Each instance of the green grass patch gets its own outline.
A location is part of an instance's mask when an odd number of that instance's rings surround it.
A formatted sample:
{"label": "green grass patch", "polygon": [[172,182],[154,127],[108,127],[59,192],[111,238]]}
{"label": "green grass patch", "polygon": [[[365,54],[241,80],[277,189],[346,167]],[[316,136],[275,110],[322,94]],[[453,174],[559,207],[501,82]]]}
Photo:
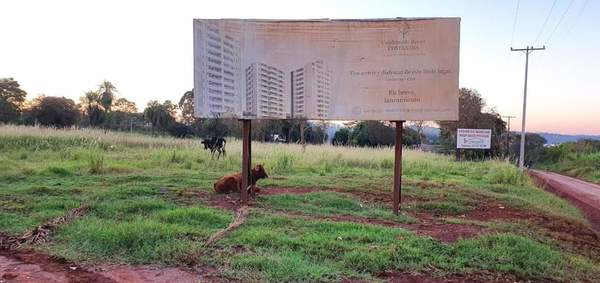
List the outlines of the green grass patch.
{"label": "green grass patch", "polygon": [[[198,260],[207,260],[230,278],[242,281],[339,281],[352,276],[372,282],[374,275],[384,270],[460,273],[481,271],[508,272],[530,279],[542,281],[546,279],[599,281],[598,262],[575,249],[558,249],[536,229],[520,232],[528,223],[511,224],[490,222],[479,223],[491,231],[501,231],[506,233],[465,240],[449,245],[401,229],[345,222],[319,221],[271,215],[267,212],[281,211],[319,216],[347,215],[407,223],[416,221],[405,213],[397,217],[390,212],[389,203],[369,203],[349,195],[325,190],[335,188],[391,195],[393,158],[393,148],[355,148],[307,145],[305,152],[300,145],[253,143],[253,162],[264,164],[271,178],[259,182],[259,186],[308,187],[323,188],[324,192],[301,195],[275,195],[258,198],[261,213],[253,213],[248,222],[206,251],[202,246],[206,238],[232,220],[231,212],[204,207],[196,194],[181,194],[176,197],[187,198],[183,203],[172,200],[173,192],[212,191],[213,182],[222,175],[239,172],[241,161],[241,141],[228,138],[226,158],[213,160],[197,139],[179,139],[92,130],[62,130],[26,127],[0,126],[0,233],[19,234],[83,204],[90,207],[90,213],[51,234],[51,242],[43,247],[46,252],[73,260],[98,263],[104,262],[181,265],[196,254],[204,254]],[[585,221],[577,209],[565,201],[534,186],[527,176],[508,163],[498,160],[479,162],[455,162],[452,157],[404,149],[404,181],[403,194],[413,200],[403,205],[404,212],[411,213],[420,211],[445,215],[462,214],[485,200],[534,211],[542,215],[561,216],[576,221]]]}
{"label": "green grass patch", "polygon": [[374,204],[363,202],[358,199],[344,194],[332,192],[316,192],[304,194],[287,194],[267,196],[260,198],[266,208],[295,212],[311,215],[320,215],[324,216],[333,215],[350,215],[378,219],[392,220],[403,223],[412,223],[419,222],[415,218],[405,214],[394,215],[389,208],[384,208]]}
{"label": "green grass patch", "polygon": [[568,278],[574,271],[579,276],[586,278],[599,278],[600,274],[598,268],[582,258],[569,256],[541,243],[523,237],[508,234],[488,235],[461,241],[450,245],[443,244],[430,238],[420,237],[402,229],[398,229],[344,222],[310,221],[257,213],[250,220],[222,242],[226,246],[244,246],[248,248],[247,252],[234,256],[231,268],[238,270],[250,278],[257,278],[268,281],[324,281],[357,276],[365,278],[386,270],[409,271],[426,271],[433,267],[442,273],[468,272],[474,270],[485,270],[495,272],[509,272],[527,278],[538,280]]}

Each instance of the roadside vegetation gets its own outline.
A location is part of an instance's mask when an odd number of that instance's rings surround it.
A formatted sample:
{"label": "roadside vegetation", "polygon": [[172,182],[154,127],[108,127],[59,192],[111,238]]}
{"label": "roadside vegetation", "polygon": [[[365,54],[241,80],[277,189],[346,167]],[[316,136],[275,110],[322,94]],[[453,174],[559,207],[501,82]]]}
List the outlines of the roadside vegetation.
{"label": "roadside vegetation", "polygon": [[251,204],[252,209],[245,223],[212,246],[203,245],[212,234],[226,227],[234,219],[233,204],[237,196],[217,196],[212,193],[213,182],[219,177],[239,170],[241,142],[232,138],[228,140],[226,158],[214,161],[197,140],[149,136],[98,130],[61,130],[20,126],[0,126],[0,235],[18,235],[83,204],[89,207],[88,214],[54,230],[45,244],[24,246],[84,264],[150,264],[185,267],[212,267],[224,279],[246,281],[331,281],[348,279],[385,280],[386,274],[414,272],[435,276],[498,274],[509,278],[538,281],[600,281],[600,241],[578,210],[565,201],[534,186],[530,180],[512,165],[500,160],[454,162],[452,157],[404,149],[403,203],[401,215],[390,214],[390,195],[393,170],[393,153],[390,147],[368,148],[312,145],[253,143],[253,162],[264,164],[271,178],[261,181],[262,192]]}
{"label": "roadside vegetation", "polygon": [[593,182],[600,183],[600,141],[594,140],[582,140],[575,142],[569,142],[545,149],[545,151],[541,161],[537,167],[571,176],[585,179]]}

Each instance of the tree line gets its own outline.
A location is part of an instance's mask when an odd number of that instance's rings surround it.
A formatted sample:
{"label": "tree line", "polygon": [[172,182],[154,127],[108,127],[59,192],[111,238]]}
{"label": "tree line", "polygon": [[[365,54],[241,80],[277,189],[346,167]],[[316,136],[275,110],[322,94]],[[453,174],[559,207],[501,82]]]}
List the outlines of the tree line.
{"label": "tree line", "polygon": [[[77,103],[69,98],[43,95],[27,100],[27,93],[14,78],[0,78],[0,123],[7,123],[59,127],[91,127],[109,130],[142,132],[152,134],[166,134],[181,138],[188,137],[222,137],[227,136],[242,137],[241,123],[235,119],[226,117],[203,119],[194,117],[194,95],[192,90],[184,92],[178,102],[152,100],[140,111],[135,103],[119,95],[117,87],[109,81],[103,81],[94,89],[84,92]],[[327,131],[330,125],[325,121],[283,120],[255,120],[252,124],[252,139],[260,141],[299,142],[316,144],[325,143],[330,140],[335,145],[370,146],[370,147],[394,145],[394,125],[386,121],[349,121],[329,138]],[[488,107],[481,95],[477,90],[462,87],[459,92],[459,120],[432,122],[440,127],[440,136],[436,144],[446,153],[456,153],[456,128],[479,128],[492,129],[492,146],[490,150],[466,150],[458,152],[463,159],[481,159],[493,157],[505,157],[514,160],[518,155],[518,135],[509,135],[506,130],[506,124],[494,109]],[[404,127],[404,144],[409,146],[422,144],[425,138],[422,131],[425,121],[410,122],[412,127]],[[530,139],[528,134],[528,145],[535,150],[544,146],[539,136],[533,135]]]}

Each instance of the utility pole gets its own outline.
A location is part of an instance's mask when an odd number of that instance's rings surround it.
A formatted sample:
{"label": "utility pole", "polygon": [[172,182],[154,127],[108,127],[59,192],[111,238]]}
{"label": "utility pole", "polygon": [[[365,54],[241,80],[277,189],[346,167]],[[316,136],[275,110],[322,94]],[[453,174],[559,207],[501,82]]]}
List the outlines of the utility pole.
{"label": "utility pole", "polygon": [[545,50],[545,46],[540,48],[536,48],[532,46],[527,46],[525,49],[521,48],[516,49],[511,47],[511,51],[524,51],[526,55],[525,73],[524,90],[523,106],[522,119],[521,140],[520,147],[520,151],[519,166],[521,170],[524,170],[525,145],[525,130],[526,112],[527,90],[528,66],[528,61],[529,55],[532,51]]}
{"label": "utility pole", "polygon": [[516,118],[516,116],[512,116],[508,115],[509,116],[500,116],[503,118],[507,118],[507,128],[506,145],[506,158],[509,157],[510,147],[510,119],[512,118]]}

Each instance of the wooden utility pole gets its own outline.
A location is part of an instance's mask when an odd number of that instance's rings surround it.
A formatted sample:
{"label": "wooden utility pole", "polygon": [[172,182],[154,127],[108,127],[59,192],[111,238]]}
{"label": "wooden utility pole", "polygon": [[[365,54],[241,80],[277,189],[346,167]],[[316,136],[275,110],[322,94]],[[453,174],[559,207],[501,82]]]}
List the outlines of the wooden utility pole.
{"label": "wooden utility pole", "polygon": [[516,118],[516,116],[512,116],[508,115],[506,116],[502,116],[503,118],[507,118],[507,128],[506,145],[506,157],[509,157],[510,147],[510,119],[512,118]]}
{"label": "wooden utility pole", "polygon": [[401,199],[401,188],[402,166],[402,155],[403,133],[403,125],[404,121],[395,121],[395,161],[394,165],[393,204],[393,211],[395,214],[399,214]]}
{"label": "wooden utility pole", "polygon": [[243,126],[243,131],[242,154],[242,178],[240,196],[242,205],[247,204],[248,200],[248,187],[252,184],[251,177],[252,179],[251,172],[251,120],[244,119],[242,120]]}
{"label": "wooden utility pole", "polygon": [[525,131],[526,111],[527,91],[528,69],[528,62],[529,54],[533,51],[545,50],[545,46],[538,48],[528,46],[525,48],[520,48],[516,49],[511,47],[511,51],[523,51],[526,55],[525,71],[524,92],[523,104],[522,121],[521,138],[520,151],[519,166],[521,170],[524,170],[525,145]]}

